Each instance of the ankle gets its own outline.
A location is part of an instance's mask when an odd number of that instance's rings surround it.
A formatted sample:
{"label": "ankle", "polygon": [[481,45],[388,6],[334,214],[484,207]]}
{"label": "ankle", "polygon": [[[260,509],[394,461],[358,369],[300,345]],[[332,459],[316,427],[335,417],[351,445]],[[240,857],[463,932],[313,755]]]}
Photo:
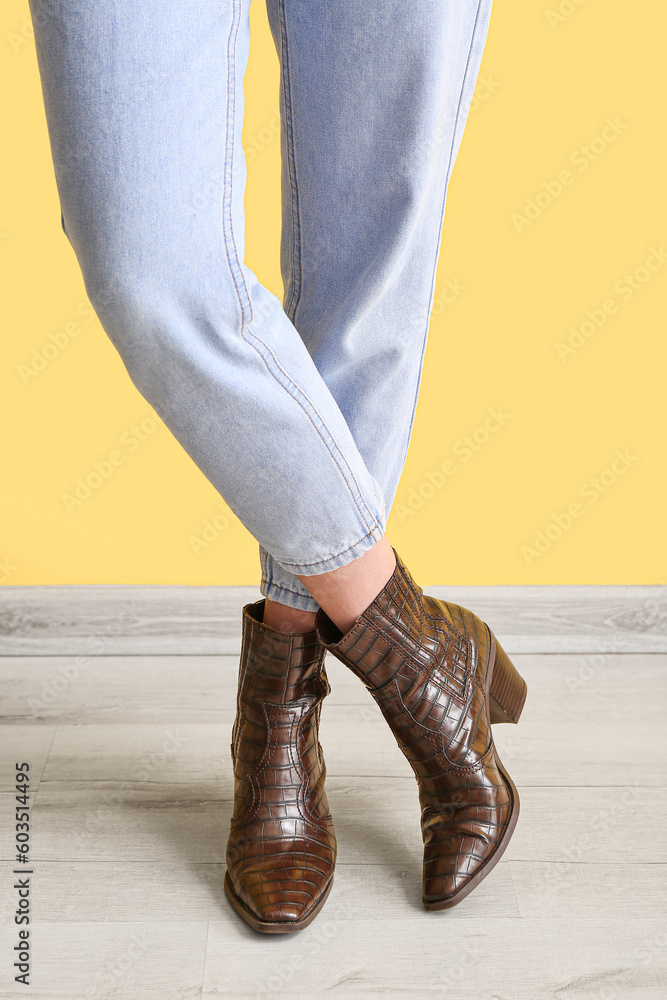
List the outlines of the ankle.
{"label": "ankle", "polygon": [[316,613],[294,608],[266,598],[264,608],[263,623],[271,628],[284,633],[298,633],[303,634],[313,630]]}
{"label": "ankle", "polygon": [[326,614],[343,633],[347,632],[355,621],[380,593],[394,573],[396,562],[394,550],[384,534],[381,539],[361,556],[336,570],[321,574],[296,577],[303,583]]}

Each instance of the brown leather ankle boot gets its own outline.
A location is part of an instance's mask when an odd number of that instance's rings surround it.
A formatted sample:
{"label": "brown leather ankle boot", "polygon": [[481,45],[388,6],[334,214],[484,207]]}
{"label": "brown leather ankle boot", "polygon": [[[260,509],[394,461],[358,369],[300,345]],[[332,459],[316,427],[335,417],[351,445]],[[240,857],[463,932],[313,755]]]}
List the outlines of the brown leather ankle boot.
{"label": "brown leather ankle boot", "polygon": [[318,738],[321,703],[330,690],[324,667],[325,652],[313,630],[305,634],[280,632],[262,623],[264,600],[243,607],[243,634],[236,717],[232,733],[232,754],[235,782],[234,807],[227,847],[226,892],[235,911],[256,930],[269,933],[298,931],[309,924],[323,906],[332,886],[336,853],[336,841],[324,787],[325,766]]}
{"label": "brown leather ankle boot", "polygon": [[519,799],[516,788],[499,759],[492,740],[491,723],[501,721],[518,722],[527,688],[486,624],[467,609],[424,595],[395,551],[397,566],[387,585],[344,635],[321,609],[315,620],[317,635],[328,650],[356,673],[370,690],[415,773],[419,787],[424,848],[423,901],[427,910],[447,909],[460,901],[489,873],[506,849],[518,819]]}

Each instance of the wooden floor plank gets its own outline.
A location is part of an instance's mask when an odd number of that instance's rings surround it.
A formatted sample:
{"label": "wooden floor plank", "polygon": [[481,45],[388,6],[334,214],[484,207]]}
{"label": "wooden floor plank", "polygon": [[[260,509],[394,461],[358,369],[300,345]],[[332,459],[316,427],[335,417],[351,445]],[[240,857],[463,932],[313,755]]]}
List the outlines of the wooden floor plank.
{"label": "wooden floor plank", "polygon": [[461,907],[430,914],[428,921],[381,922],[352,920],[345,909],[332,902],[325,919],[312,924],[292,940],[273,941],[259,948],[251,930],[222,921],[210,923],[203,994],[204,1000],[222,997],[283,998],[291,1000],[323,1000],[332,996],[353,1000],[378,996],[413,1000],[417,998],[454,997],[458,1000],[661,1000],[666,977],[664,930],[651,919],[612,917],[576,921],[550,918],[537,920],[479,919],[471,935],[468,921],[461,916]]}
{"label": "wooden floor plank", "polygon": [[33,1000],[108,998],[120,1000],[200,1000],[207,941],[207,923],[177,920],[170,923],[146,921],[139,910],[134,920],[115,923],[83,922],[57,923],[36,921],[31,926],[31,946],[33,954],[29,987],[11,983],[6,971],[8,959],[16,942],[16,928],[9,925],[0,926],[0,953],[3,957],[3,975],[0,984],[0,997],[28,996]]}
{"label": "wooden floor plank", "polygon": [[[150,779],[144,782],[100,780],[41,781],[32,814],[32,849],[35,860],[148,861],[157,857],[181,864],[189,862],[212,863],[224,860],[224,850],[231,810],[231,782],[222,776],[219,781],[186,780],[173,784]],[[637,860],[667,863],[667,842],[662,834],[667,824],[667,789],[647,787],[519,787],[522,814],[506,855],[507,860],[541,862],[633,863]],[[417,787],[413,778],[338,778],[331,775],[327,781],[328,797],[338,836],[341,861],[358,864],[382,864],[402,869],[422,858]],[[0,803],[3,813],[0,828],[0,860],[12,859],[10,793],[2,793]]]}
{"label": "wooden floor plank", "polygon": [[[230,739],[234,713],[230,707],[217,714],[221,721],[195,724],[159,723],[64,725],[45,728],[46,737],[10,739],[12,732],[28,732],[31,727],[7,727],[1,738],[9,754],[27,759],[38,775],[47,749],[52,748],[42,777],[46,782],[111,781],[172,783],[231,781]],[[661,725],[661,706],[657,702],[645,715],[647,727],[644,743],[648,763],[638,772],[635,759],[634,731],[630,728],[620,729],[616,720],[602,716],[592,730],[575,719],[555,716],[549,721],[529,717],[518,726],[495,726],[495,740],[500,757],[518,786],[556,787],[609,785],[617,788],[667,786],[667,773]],[[371,700],[367,706],[328,706],[322,717],[320,736],[329,777],[366,779],[370,785],[375,777],[412,779],[412,772],[377,707]],[[33,759],[29,747],[39,745],[40,753]],[[11,787],[13,773],[7,770],[5,779]]]}
{"label": "wooden floor plank", "polygon": [[53,725],[18,725],[9,727],[0,724],[0,792],[16,791],[16,764],[30,764],[28,796],[32,800],[36,794],[57,727]]}
{"label": "wooden floor plank", "polygon": [[[223,887],[226,863],[190,863],[167,862],[154,858],[149,861],[38,861],[37,865],[39,877],[35,893],[35,920],[42,922],[121,922],[139,919],[156,922],[226,920],[232,925],[238,919],[226,898]],[[371,911],[375,921],[400,921],[405,919],[406,906],[412,920],[427,922],[430,916],[421,904],[421,858],[405,869],[397,866],[348,864],[343,853],[336,866],[334,889],[329,899],[343,902],[354,919],[367,920]],[[501,861],[481,892],[471,894],[460,914],[469,920],[493,917],[519,917],[509,864]],[[5,886],[13,881],[10,863],[6,862],[0,868]]]}
{"label": "wooden floor plank", "polygon": [[[153,721],[193,723],[208,722],[235,705],[239,654],[178,656],[164,655],[77,657],[28,656],[0,658],[0,672],[12,684],[0,683],[0,720],[4,724],[47,722],[70,724],[127,723]],[[588,715],[618,719],[631,708],[643,713],[659,711],[656,694],[667,672],[667,654],[514,654],[514,662],[529,684],[529,695],[521,725],[529,717],[571,716],[581,721]],[[332,690],[324,704],[326,713],[333,706],[373,706],[372,698],[352,672],[332,656],[327,654],[326,667]]]}
{"label": "wooden floor plank", "polygon": [[522,918],[534,920],[550,917],[561,919],[595,919],[602,914],[621,915],[625,918],[652,918],[667,929],[667,865],[644,860],[644,852],[638,852],[636,860],[626,863],[612,862],[532,862],[515,860],[507,863],[510,868],[519,911]]}
{"label": "wooden floor plank", "polygon": [[[512,656],[529,683],[529,697],[519,726],[495,726],[496,745],[520,792],[522,814],[504,858],[471,896],[450,911],[427,913],[420,902],[422,849],[416,782],[375,704],[352,673],[329,656],[327,666],[333,692],[323,706],[321,737],[327,763],[327,790],[340,847],[333,891],[320,917],[299,935],[259,936],[239,920],[224,895],[225,849],[233,795],[229,740],[235,705],[240,593],[229,594],[222,619],[217,587],[198,595],[183,587],[183,607],[168,604],[178,594],[139,594],[142,612],[99,646],[74,607],[74,587],[51,618],[34,614],[40,604],[13,602],[14,625],[0,615],[0,637],[20,646],[0,661],[0,880],[0,954],[7,970],[15,941],[13,918],[14,760],[29,759],[32,767],[33,961],[31,996],[43,1000],[101,997],[210,1000],[214,997],[299,1000],[450,997],[459,1000],[661,1000],[667,995],[667,781],[663,712],[667,687],[667,653],[646,651],[662,643],[661,595],[629,588],[625,618],[617,592],[604,596],[588,592],[581,615],[572,613],[571,588],[551,594],[551,616],[536,593],[522,610],[539,615],[525,642],[533,649],[563,624],[566,648],[578,634],[583,647],[572,652],[515,652]],[[102,630],[122,611],[125,589],[119,588],[105,612],[93,593],[85,612],[99,614],[91,627]],[[490,606],[518,619],[507,587],[489,595]],[[617,639],[637,633],[643,649],[623,653]],[[0,997],[21,997],[6,974],[0,978]],[[167,635],[165,607],[176,615],[175,631]]]}
{"label": "wooden floor plank", "polygon": [[[154,857],[149,861],[38,860],[39,880],[35,892],[35,920],[39,922],[132,922],[140,916],[145,921],[201,921],[235,919],[223,890],[225,862],[179,864]],[[667,865],[648,862],[599,862],[587,863],[511,861],[500,860],[492,875],[455,910],[458,918],[470,920],[513,917],[517,919],[594,919],[606,913],[661,920],[667,916]],[[421,859],[417,857],[406,865],[348,863],[344,826],[339,832],[342,843],[331,901],[343,904],[351,919],[376,923],[404,921],[408,912],[412,921],[431,922],[432,916],[420,905]],[[4,886],[12,883],[12,861],[0,865]],[[0,925],[11,916],[8,899],[0,913]]]}
{"label": "wooden floor plank", "polygon": [[[117,586],[4,586],[0,591],[0,655],[55,654],[236,653],[240,647],[241,609],[245,604],[262,598],[257,587]],[[420,581],[426,592],[472,609],[489,624],[509,652],[597,652],[606,645],[616,652],[667,652],[667,587],[660,585],[429,586]]]}

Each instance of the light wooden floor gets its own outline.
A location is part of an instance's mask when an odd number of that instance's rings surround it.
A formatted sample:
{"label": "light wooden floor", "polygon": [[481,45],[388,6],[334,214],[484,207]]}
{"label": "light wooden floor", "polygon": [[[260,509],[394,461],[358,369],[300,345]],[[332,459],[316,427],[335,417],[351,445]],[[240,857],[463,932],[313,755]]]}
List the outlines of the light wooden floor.
{"label": "light wooden floor", "polygon": [[[302,933],[272,938],[256,934],[236,917],[223,894],[224,857],[232,794],[229,738],[233,713],[242,603],[258,596],[252,588],[207,588],[193,588],[178,616],[172,607],[179,588],[14,588],[0,592],[1,695],[0,784],[0,997],[62,998],[291,998],[446,997],[457,1000],[660,1000],[667,998],[667,782],[665,722],[667,671],[665,588],[465,588],[467,606],[481,609],[529,683],[528,701],[519,726],[495,726],[497,747],[521,794],[521,818],[505,858],[470,897],[453,910],[427,914],[420,902],[421,848],[416,783],[374,703],[358,681],[332,657],[327,666],[333,691],[324,706],[321,737],[328,768],[327,788],[340,848],[334,888],[320,917]],[[33,867],[32,986],[14,987],[13,780],[15,760],[29,760],[33,779],[32,856]],[[510,628],[512,592],[527,628]],[[120,599],[133,610],[118,628]]]}

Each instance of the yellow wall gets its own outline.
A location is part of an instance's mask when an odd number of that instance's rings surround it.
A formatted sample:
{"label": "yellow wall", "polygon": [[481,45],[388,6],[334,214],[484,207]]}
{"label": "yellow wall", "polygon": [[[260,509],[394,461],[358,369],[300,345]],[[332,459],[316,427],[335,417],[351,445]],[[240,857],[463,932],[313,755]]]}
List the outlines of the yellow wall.
{"label": "yellow wall", "polygon": [[[478,88],[450,185],[434,312],[411,448],[388,527],[390,539],[423,585],[438,583],[655,583],[665,572],[665,425],[667,228],[664,40],[667,34],[665,6],[646,0],[552,0],[545,3],[496,0]],[[3,446],[0,510],[0,582],[7,584],[110,583],[255,584],[258,580],[257,544],[137,393],[86,300],[78,265],[62,230],[26,1],[3,4],[0,25],[0,68],[5,107],[0,245],[5,356],[0,376]],[[261,2],[254,2],[244,144],[261,147],[249,165],[247,196],[247,262],[274,293],[282,294],[278,254],[279,218],[278,64]],[[68,513],[61,496],[114,450],[124,459],[84,503]],[[571,181],[526,225],[517,222],[527,204],[567,170]],[[24,371],[61,332],[62,349],[31,377]],[[220,532],[195,555],[192,542],[219,513]],[[562,347],[588,319],[590,336],[574,335],[569,353]],[[534,539],[551,524],[537,552]],[[592,161],[579,151],[593,144]]]}

